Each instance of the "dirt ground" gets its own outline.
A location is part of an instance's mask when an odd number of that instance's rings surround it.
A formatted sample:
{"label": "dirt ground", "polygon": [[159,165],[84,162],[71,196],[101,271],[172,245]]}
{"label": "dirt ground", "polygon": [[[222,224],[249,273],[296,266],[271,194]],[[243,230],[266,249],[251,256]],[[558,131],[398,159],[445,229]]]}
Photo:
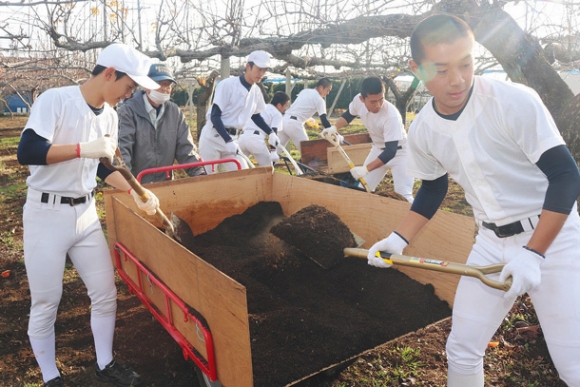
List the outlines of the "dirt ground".
{"label": "dirt ground", "polygon": [[[2,132],[0,136],[0,271],[0,349],[0,386],[13,387],[41,387],[41,376],[30,349],[26,332],[30,300],[22,253],[22,208],[26,192],[24,180],[28,172],[27,168],[19,166],[15,158],[16,142],[10,140],[15,134]],[[429,321],[410,326],[409,330],[396,332],[395,336],[374,338],[378,346],[359,357],[348,367],[335,373],[323,373],[299,385],[299,387],[402,386],[445,386],[446,375],[445,342],[450,329],[451,319],[445,316],[432,316]],[[118,315],[115,339],[115,355],[118,360],[131,364],[144,378],[146,387],[196,387],[200,385],[193,364],[184,360],[180,348],[164,329],[135,297],[127,292],[126,286],[118,279],[119,296]],[[485,358],[486,386],[507,386],[566,387],[559,379],[552,364],[532,305],[528,298],[522,297],[514,306],[493,338]],[[68,386],[107,386],[94,380],[94,353],[89,324],[89,302],[83,285],[74,268],[68,264],[65,272],[64,291],[56,324],[58,365]],[[460,188],[452,184],[442,208],[470,216],[470,208],[465,202]],[[409,303],[398,307],[407,313],[424,311],[423,305],[410,312],[409,307],[417,304]],[[380,189],[386,192],[392,191],[392,182],[387,178]],[[307,260],[301,259],[301,269],[309,264]],[[304,354],[303,361],[317,360]],[[98,205],[102,209],[102,198],[97,194]],[[373,328],[364,331],[369,336],[374,334]],[[274,378],[275,371],[263,373]],[[273,381],[268,387],[280,386]],[[320,338],[334,340],[331,336],[324,336]]]}

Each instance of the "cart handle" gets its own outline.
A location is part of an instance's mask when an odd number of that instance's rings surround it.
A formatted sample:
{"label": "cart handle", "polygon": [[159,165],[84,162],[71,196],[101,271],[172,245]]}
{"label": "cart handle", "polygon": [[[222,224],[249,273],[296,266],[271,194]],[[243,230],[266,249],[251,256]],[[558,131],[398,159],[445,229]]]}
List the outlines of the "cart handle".
{"label": "cart handle", "polygon": [[231,158],[226,158],[224,159],[213,160],[207,161],[201,161],[190,163],[174,165],[159,167],[149,168],[142,171],[137,175],[136,180],[140,182],[143,176],[147,174],[151,174],[161,172],[166,172],[166,178],[169,179],[169,171],[180,169],[186,169],[198,167],[208,165],[212,165],[213,169],[218,164],[230,163],[235,163],[239,171],[243,168],[240,163],[237,159]]}

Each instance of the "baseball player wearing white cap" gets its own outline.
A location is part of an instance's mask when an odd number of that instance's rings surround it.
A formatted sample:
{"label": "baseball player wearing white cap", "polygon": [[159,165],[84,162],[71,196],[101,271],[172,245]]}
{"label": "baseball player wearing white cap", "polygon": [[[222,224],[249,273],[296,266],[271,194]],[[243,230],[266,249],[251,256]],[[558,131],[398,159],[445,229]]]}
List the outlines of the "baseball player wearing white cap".
{"label": "baseball player wearing white cap", "polygon": [[[272,136],[268,136],[269,146],[266,145],[266,133],[253,122],[250,120],[244,127],[238,138],[238,143],[242,152],[247,155],[253,155],[260,166],[270,166],[278,161],[279,157],[276,149],[277,145],[277,139]],[[274,95],[269,103],[261,114],[265,121],[275,133],[282,128],[282,115],[289,105],[289,97],[285,92],[278,91]]]}
{"label": "baseball player wearing white cap", "polygon": [[488,344],[518,295],[528,293],[534,305],[552,359],[561,379],[571,387],[580,387],[580,221],[576,204],[580,189],[580,173],[551,116],[535,91],[521,85],[474,76],[473,33],[464,21],[449,15],[434,15],[422,21],[411,35],[411,70],[426,86],[433,96],[414,120],[409,130],[409,173],[424,180],[409,213],[391,235],[371,247],[368,258],[371,265],[389,267],[375,252],[382,251],[399,254],[435,213],[446,193],[448,174],[462,186],[480,229],[466,263],[477,266],[506,264],[500,273],[489,277],[503,282],[511,276],[513,283],[507,292],[490,288],[472,277],[462,277],[456,292],[452,320],[452,330],[447,342],[448,387],[484,387],[483,357]]}
{"label": "baseball player wearing white cap", "polygon": [[[286,111],[283,118],[283,128],[278,134],[281,144],[286,148],[291,139],[296,147],[300,152],[301,142],[308,140],[308,136],[304,127],[304,123],[312,117],[317,112],[324,128],[329,128],[332,126],[327,117],[325,97],[329,94],[332,89],[332,82],[327,78],[321,78],[314,89],[303,89],[298,95],[296,99]],[[338,137],[342,140],[342,135]]]}
{"label": "baseball player wearing white cap", "polygon": [[116,291],[113,267],[108,248],[98,217],[93,196],[97,176],[116,188],[130,191],[140,209],[154,215],[159,200],[148,190],[149,200],[143,203],[119,172],[108,171],[99,161],[102,156],[112,160],[117,146],[118,118],[113,108],[121,99],[128,98],[137,85],[149,88],[158,88],[157,84],[147,77],[150,65],[149,58],[126,45],[112,44],[104,49],[99,56],[91,77],[83,85],[51,89],[41,94],[33,105],[18,148],[18,159],[21,164],[30,166],[30,175],[27,180],[28,192],[23,212],[25,265],[31,293],[31,305],[28,333],[31,345],[46,387],[63,387],[64,383],[56,364],[54,325],[61,296],[64,267],[68,255],[86,286],[91,302],[91,329],[93,334],[96,354],[95,376],[98,381],[114,383],[118,386],[141,385],[141,377],[130,368],[115,361],[112,350],[116,313]]}
{"label": "baseball player wearing white cap", "polygon": [[407,135],[399,112],[396,107],[384,99],[385,88],[381,79],[377,77],[366,77],[361,84],[361,93],[355,96],[349,107],[335,123],[333,127],[323,130],[322,134],[325,138],[325,133],[332,134],[349,124],[358,115],[370,134],[373,145],[363,165],[352,168],[351,173],[355,179],[364,178],[373,192],[389,170],[391,168],[394,184],[394,190],[411,203],[413,202],[412,192],[414,179],[406,173],[407,163]]}
{"label": "baseball player wearing white cap", "polygon": [[[238,77],[234,77],[223,80],[217,85],[212,106],[207,115],[207,121],[202,130],[199,143],[199,150],[201,158],[205,161],[216,160],[226,158],[236,158],[244,168],[248,167],[244,157],[240,156],[241,151],[235,139],[242,128],[251,120],[270,137],[272,142],[279,142],[278,138],[260,114],[266,107],[263,95],[257,83],[261,81],[270,65],[270,55],[264,51],[254,51],[248,56],[244,74]],[[225,163],[224,166],[228,171],[238,169],[234,163]],[[216,171],[210,166],[206,166],[206,173],[213,173]]]}
{"label": "baseball player wearing white cap", "polygon": [[[119,122],[119,148],[126,166],[130,169],[134,176],[146,169],[173,165],[176,160],[180,164],[193,163],[199,161],[196,147],[184,114],[176,104],[169,100],[173,86],[176,82],[171,71],[165,64],[159,63],[151,65],[148,76],[161,86],[158,90],[146,89],[135,93],[118,108]],[[161,172],[144,175],[141,181],[144,184],[154,182],[170,180],[174,177],[172,173]],[[188,176],[195,176],[206,173],[202,167],[185,169]]]}

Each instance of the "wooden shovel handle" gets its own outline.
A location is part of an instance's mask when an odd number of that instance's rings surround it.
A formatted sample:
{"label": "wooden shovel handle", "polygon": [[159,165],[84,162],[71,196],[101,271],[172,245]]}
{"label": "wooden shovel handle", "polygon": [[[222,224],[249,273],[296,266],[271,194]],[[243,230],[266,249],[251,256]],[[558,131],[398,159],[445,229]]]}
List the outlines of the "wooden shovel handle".
{"label": "wooden shovel handle", "polygon": [[[346,152],[338,142],[338,139],[337,141],[333,141],[327,137],[323,137],[326,139],[332,144],[335,146],[335,147],[343,157],[351,169],[355,167],[355,166]],[[361,177],[359,180],[367,192],[371,193],[371,190],[365,179]]]}
{"label": "wooden shovel handle", "polygon": [[[119,165],[117,166],[113,165],[108,158],[101,158],[99,159],[102,164],[109,169],[120,172],[131,187],[136,192],[143,202],[147,202],[149,198],[146,192],[140,183],[135,178],[126,166],[122,160],[119,149],[117,147],[115,157]],[[173,237],[175,231],[173,225],[158,205],[156,208],[156,215],[163,224],[167,235]]]}
{"label": "wooden shovel handle", "polygon": [[[507,279],[505,283],[492,280],[485,276],[486,274],[499,273],[503,268],[505,264],[498,264],[486,266],[474,266],[455,262],[424,258],[412,257],[401,255],[381,252],[381,256],[387,263],[448,273],[453,274],[469,276],[477,278],[483,282],[484,284],[493,288],[506,291],[510,289],[512,282],[511,277]],[[367,259],[368,254],[368,250],[357,248],[345,248],[344,253],[346,257],[353,257]]]}

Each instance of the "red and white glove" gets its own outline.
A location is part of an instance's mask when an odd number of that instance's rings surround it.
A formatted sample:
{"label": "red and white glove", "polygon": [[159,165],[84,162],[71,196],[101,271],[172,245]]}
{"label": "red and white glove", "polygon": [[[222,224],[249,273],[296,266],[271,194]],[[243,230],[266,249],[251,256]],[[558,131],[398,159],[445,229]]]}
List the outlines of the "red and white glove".
{"label": "red and white glove", "polygon": [[536,288],[541,284],[541,266],[544,261],[545,257],[539,253],[524,246],[518,250],[515,255],[504,267],[499,276],[499,281],[504,282],[510,277],[512,277],[512,284],[509,290],[504,294],[504,298],[508,300],[513,300],[518,296]]}
{"label": "red and white glove", "polygon": [[395,232],[392,232],[388,237],[376,243],[369,249],[367,257],[369,265],[378,267],[383,268],[389,268],[391,265],[385,262],[383,258],[377,257],[377,252],[385,252],[393,254],[401,254],[404,249],[408,244],[408,242]]}
{"label": "red and white glove", "polygon": [[226,153],[233,155],[239,154],[237,153],[240,152],[239,144],[238,146],[237,142],[232,140],[232,141],[226,143]]}
{"label": "red and white glove", "polygon": [[351,175],[357,180],[366,176],[369,172],[366,166],[362,165],[364,166],[361,166],[355,167],[350,170]]}
{"label": "red and white glove", "polygon": [[77,144],[76,151],[78,158],[90,158],[97,159],[102,157],[106,157],[112,162],[114,155],[118,145],[116,141],[111,137],[105,136],[89,142],[82,142]]}
{"label": "red and white glove", "polygon": [[131,189],[129,191],[137,205],[139,209],[145,211],[149,215],[155,215],[156,210],[159,206],[159,200],[150,190],[143,188],[145,192],[144,196],[145,196],[146,201],[143,201],[143,198],[139,196],[135,190]]}

